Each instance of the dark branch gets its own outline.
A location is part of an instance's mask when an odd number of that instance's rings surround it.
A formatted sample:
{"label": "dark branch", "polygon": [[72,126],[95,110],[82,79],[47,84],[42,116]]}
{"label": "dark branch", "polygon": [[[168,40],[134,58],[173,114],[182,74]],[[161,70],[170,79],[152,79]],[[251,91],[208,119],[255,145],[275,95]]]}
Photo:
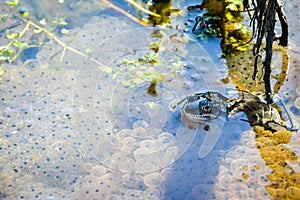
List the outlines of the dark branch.
{"label": "dark branch", "polygon": [[[264,63],[263,61],[264,73],[264,79],[266,99],[267,103],[272,103],[271,93],[272,95],[270,80],[271,70],[272,50],[273,42],[275,38],[275,34],[274,32],[276,20],[275,17],[276,13],[277,13],[282,29],[282,34],[279,38],[279,44],[283,46],[287,46],[288,40],[288,26],[287,19],[282,8],[282,4],[280,0],[256,0],[257,4],[252,0],[252,4],[255,10],[252,17],[249,15],[251,19],[250,25],[252,26],[253,31],[253,35],[256,36],[256,42],[253,49],[253,55],[255,56],[254,65],[254,70],[252,75],[252,79],[255,80],[258,69],[258,59],[260,56],[260,52],[263,38],[266,37],[266,55]],[[245,10],[249,10],[249,4],[248,0],[244,0],[243,2]]]}

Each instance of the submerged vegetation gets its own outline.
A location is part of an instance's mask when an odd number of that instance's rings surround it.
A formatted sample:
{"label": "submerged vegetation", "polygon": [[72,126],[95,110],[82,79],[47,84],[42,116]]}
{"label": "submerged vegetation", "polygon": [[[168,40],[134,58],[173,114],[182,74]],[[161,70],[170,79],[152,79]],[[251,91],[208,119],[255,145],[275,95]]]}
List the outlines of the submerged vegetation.
{"label": "submerged vegetation", "polygon": [[[288,29],[287,20],[283,10],[282,2],[276,0],[272,1],[261,0],[253,1],[250,4],[248,0],[240,1],[225,1],[204,0],[201,5],[191,6],[189,8],[190,10],[195,9],[206,10],[204,15],[196,17],[196,22],[192,31],[197,35],[210,34],[222,38],[221,45],[224,56],[227,60],[244,52],[251,48],[252,48],[253,60],[252,68],[253,68],[252,78],[254,81],[261,76],[257,76],[259,65],[263,65],[260,70],[263,77],[264,90],[267,102],[272,104],[272,93],[270,80],[271,78],[271,66],[273,46],[273,42],[279,39],[279,45],[284,47],[287,46],[288,38]],[[275,16],[277,13],[282,29],[282,36],[275,38]],[[252,26],[252,34],[246,26],[241,24],[244,19],[243,12],[247,11],[250,18],[250,22],[249,26]],[[264,62],[259,62],[262,58],[262,49],[265,45],[265,55]],[[237,68],[243,68],[249,66],[234,66]],[[264,46],[263,39],[265,39],[265,44]],[[284,80],[280,80],[281,83]]]}
{"label": "submerged vegetation", "polygon": [[195,35],[201,39],[206,37],[210,35],[215,36],[221,38],[221,46],[224,56],[227,57],[233,56],[246,51],[249,46],[249,42],[251,41],[251,33],[247,26],[242,24],[244,18],[242,14],[243,8],[240,2],[221,1],[205,0],[201,5],[197,5],[188,7],[188,10],[207,10],[202,16],[197,16],[195,20],[196,21],[192,30]]}
{"label": "submerged vegetation", "polygon": [[[1,20],[3,24],[7,26],[0,31],[0,33],[4,33],[8,41],[8,43],[0,48],[0,67],[4,66],[7,63],[13,63],[17,61],[20,57],[23,52],[27,49],[38,48],[43,48],[46,43],[50,41],[58,43],[62,48],[61,50],[51,57],[53,57],[60,53],[60,57],[58,65],[60,65],[63,61],[66,51],[70,51],[81,56],[89,59],[93,62],[99,65],[98,69],[108,72],[112,70],[105,66],[100,62],[95,59],[90,57],[89,52],[89,48],[84,52],[78,50],[68,45],[61,40],[56,34],[51,31],[55,28],[59,27],[60,32],[57,34],[68,34],[69,32],[67,28],[64,28],[64,26],[68,25],[65,18],[61,17],[52,20],[49,25],[45,18],[43,18],[37,22],[33,16],[33,21],[29,13],[21,8],[16,8],[20,3],[16,0],[4,2],[4,4],[7,8],[8,12],[7,14],[1,15]],[[0,68],[0,76],[4,71]],[[10,23],[14,23],[11,25],[6,25]],[[26,24],[22,29],[22,25]],[[17,31],[13,30],[17,27]]]}

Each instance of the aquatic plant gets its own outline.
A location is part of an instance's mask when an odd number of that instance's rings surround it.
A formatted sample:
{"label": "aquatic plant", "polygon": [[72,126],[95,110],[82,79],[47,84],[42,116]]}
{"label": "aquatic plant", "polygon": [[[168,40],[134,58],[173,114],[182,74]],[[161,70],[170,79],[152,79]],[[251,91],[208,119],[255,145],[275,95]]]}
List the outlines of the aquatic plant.
{"label": "aquatic plant", "polygon": [[[229,59],[233,56],[245,51],[251,47],[253,56],[253,64],[251,67],[253,68],[252,77],[254,81],[259,78],[257,77],[258,70],[258,65],[264,65],[264,71],[260,73],[263,75],[263,82],[266,98],[268,103],[272,103],[272,93],[270,81],[271,77],[271,64],[274,33],[275,21],[275,15],[278,15],[282,29],[282,36],[278,37],[279,45],[283,46],[287,46],[288,28],[287,21],[281,1],[252,1],[253,8],[250,8],[250,4],[248,0],[240,1],[228,1],[225,0],[221,1],[203,1],[202,5],[190,6],[190,10],[194,9],[207,10],[207,12],[201,16],[196,17],[193,31],[196,35],[200,35],[209,33],[222,38],[221,45],[225,59]],[[252,37],[247,27],[241,23],[244,18],[241,13],[245,10],[248,12],[250,17],[250,24],[252,27]],[[262,41],[265,36],[266,38],[266,56],[264,62],[260,62],[261,56],[261,51]],[[255,45],[249,45],[255,37]],[[277,82],[282,83],[282,76],[280,76],[281,80]],[[276,89],[272,91],[279,91]]]}
{"label": "aquatic plant", "polygon": [[[11,40],[1,51],[1,60],[5,60],[9,62],[13,62],[16,58],[17,59],[21,52],[26,48],[38,47],[37,46],[37,45],[32,46],[27,44],[28,43],[22,43],[17,40],[21,38],[22,38],[26,32],[30,30],[30,27],[35,28],[35,32],[40,33],[44,33],[52,39],[61,45],[63,48],[60,59],[60,62],[62,62],[66,51],[67,50],[71,51],[81,56],[85,57],[89,57],[89,56],[71,47],[64,43],[52,33],[48,31],[48,30],[33,22],[29,20],[22,31],[16,34],[8,34],[6,35],[8,39],[12,39]],[[12,46],[16,47],[18,50],[17,49],[18,54],[14,53],[14,51],[10,50]],[[102,64],[92,58],[92,61],[97,63],[100,65]]]}
{"label": "aquatic plant", "polygon": [[195,23],[191,31],[198,37],[204,39],[209,35],[221,38],[221,46],[224,56],[227,57],[233,56],[246,51],[249,45],[248,44],[251,40],[251,33],[246,25],[242,24],[244,17],[242,14],[243,8],[240,1],[227,1],[225,0],[221,1],[203,1],[201,5],[189,6],[187,10],[192,11],[199,9],[205,13],[195,18]]}
{"label": "aquatic plant", "polygon": [[[169,26],[171,21],[170,19],[171,15],[175,15],[179,13],[180,13],[181,9],[176,9],[172,8],[172,1],[170,0],[158,1],[160,0],[145,1],[141,1],[139,2],[131,0],[127,0],[123,2],[103,0],[101,1],[108,5],[112,8],[121,13],[132,20],[144,26],[153,26],[160,25],[165,27]],[[126,8],[131,9],[128,7],[126,7],[126,3],[132,6],[137,14],[135,15],[130,14],[131,12],[126,11],[125,7]]]}
{"label": "aquatic plant", "polygon": [[[286,17],[283,8],[282,1],[278,0],[269,1],[263,0],[257,0],[255,5],[253,2],[254,10],[253,16],[250,15],[253,29],[253,34],[257,33],[256,43],[253,49],[253,54],[255,57],[254,67],[254,71],[252,77],[254,79],[256,78],[257,68],[257,60],[260,55],[259,54],[263,38],[266,37],[266,55],[265,59],[263,63],[264,71],[264,80],[266,99],[268,103],[272,103],[272,99],[271,95],[272,93],[270,80],[271,72],[272,51],[273,43],[275,35],[275,25],[276,21],[275,17],[277,13],[281,25],[282,31],[282,36],[278,37],[279,45],[283,46],[287,46],[288,42],[288,26]],[[249,0],[244,0],[243,4],[245,8],[249,12]]]}

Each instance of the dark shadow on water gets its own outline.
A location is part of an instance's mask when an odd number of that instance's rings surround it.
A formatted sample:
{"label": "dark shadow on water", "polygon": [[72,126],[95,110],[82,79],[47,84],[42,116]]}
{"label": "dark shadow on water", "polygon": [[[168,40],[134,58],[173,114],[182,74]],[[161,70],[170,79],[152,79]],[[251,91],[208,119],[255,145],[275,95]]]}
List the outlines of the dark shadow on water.
{"label": "dark shadow on water", "polygon": [[214,193],[217,175],[218,175],[221,161],[227,151],[234,145],[239,143],[241,134],[246,130],[252,128],[247,123],[243,122],[238,119],[231,119],[225,123],[221,136],[211,152],[204,158],[198,158],[198,152],[206,133],[203,129],[198,132],[192,144],[182,156],[171,166],[170,165],[171,170],[165,182],[160,190],[164,191],[164,200],[183,200],[185,199],[190,200],[197,199],[206,200],[216,199]]}

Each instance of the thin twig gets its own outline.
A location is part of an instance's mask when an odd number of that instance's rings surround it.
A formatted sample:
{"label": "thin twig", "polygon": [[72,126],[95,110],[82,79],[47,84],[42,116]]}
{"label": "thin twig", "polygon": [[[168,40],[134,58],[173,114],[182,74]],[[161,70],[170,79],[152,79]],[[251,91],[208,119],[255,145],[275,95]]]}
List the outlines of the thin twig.
{"label": "thin twig", "polygon": [[147,23],[143,21],[142,21],[135,17],[131,15],[127,12],[117,6],[113,4],[107,0],[102,0],[102,2],[103,2],[109,6],[110,7],[124,15],[130,19],[144,26],[148,26],[151,25]]}

